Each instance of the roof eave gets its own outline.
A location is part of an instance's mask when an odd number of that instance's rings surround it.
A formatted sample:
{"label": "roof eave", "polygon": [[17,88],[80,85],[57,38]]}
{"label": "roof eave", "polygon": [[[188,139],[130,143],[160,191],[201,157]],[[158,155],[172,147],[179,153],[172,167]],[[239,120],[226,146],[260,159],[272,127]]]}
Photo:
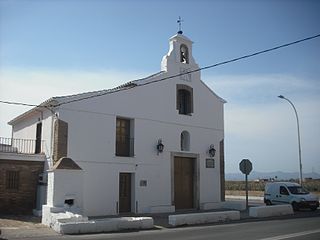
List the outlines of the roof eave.
{"label": "roof eave", "polygon": [[13,119],[8,122],[8,125],[12,125],[11,126],[24,119],[36,112],[38,111],[42,111],[48,109],[48,107],[51,107],[58,104],[59,102],[54,98],[50,98],[39,105],[19,115]]}
{"label": "roof eave", "polygon": [[203,85],[217,98],[224,104],[228,102],[227,101],[218,95],[209,87],[207,86],[209,85],[205,84],[202,80],[200,80]]}

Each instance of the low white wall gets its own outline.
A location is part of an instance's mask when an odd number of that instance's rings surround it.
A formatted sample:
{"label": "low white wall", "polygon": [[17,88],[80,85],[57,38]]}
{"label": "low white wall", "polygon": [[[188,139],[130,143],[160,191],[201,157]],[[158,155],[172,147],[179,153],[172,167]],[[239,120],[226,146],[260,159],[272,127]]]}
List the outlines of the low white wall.
{"label": "low white wall", "polygon": [[249,210],[249,216],[252,217],[256,217],[260,218],[265,217],[276,216],[289,215],[294,213],[291,205],[287,204],[288,205],[282,205],[268,206],[254,207],[250,207]]}
{"label": "low white wall", "polygon": [[80,211],[75,208],[73,208],[74,212],[69,212],[64,210],[66,209],[62,207],[54,207],[46,205],[43,205],[42,210],[42,224],[46,225],[53,228],[55,231],[59,222],[68,222],[66,221],[73,222],[79,222],[88,221],[88,217],[76,213]]}
{"label": "low white wall", "polygon": [[154,227],[153,218],[149,217],[125,217],[121,218],[114,218],[94,220],[82,222],[66,222],[63,220],[59,220],[57,226],[55,230],[62,234],[71,234],[90,233],[94,233],[109,232],[125,230],[146,229],[150,229]]}
{"label": "low white wall", "polygon": [[150,229],[154,227],[154,222],[152,217],[131,217],[111,218],[92,220],[88,221],[88,217],[72,212],[65,211],[64,208],[55,207],[44,205],[43,207],[42,224],[49,226],[57,232],[63,234],[95,233],[116,231],[136,229]]}
{"label": "low white wall", "polygon": [[199,224],[217,222],[221,222],[233,220],[240,220],[240,212],[238,211],[222,211],[224,212],[219,212],[199,213],[185,214],[173,215],[169,215],[169,223],[171,226],[188,225]]}

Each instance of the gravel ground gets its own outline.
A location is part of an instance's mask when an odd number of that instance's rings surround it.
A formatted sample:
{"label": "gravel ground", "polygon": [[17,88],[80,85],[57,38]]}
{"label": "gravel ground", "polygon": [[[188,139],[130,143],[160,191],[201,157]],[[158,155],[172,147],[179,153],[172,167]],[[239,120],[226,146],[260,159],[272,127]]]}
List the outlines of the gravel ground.
{"label": "gravel ground", "polygon": [[59,235],[51,229],[45,225],[41,224],[41,219],[40,217],[20,215],[0,215],[0,240],[5,239],[25,238],[30,238],[44,236],[52,236]]}
{"label": "gravel ground", "polygon": [[33,226],[41,223],[41,218],[39,217],[34,216],[16,215],[0,215],[0,228],[16,227],[29,226]]}

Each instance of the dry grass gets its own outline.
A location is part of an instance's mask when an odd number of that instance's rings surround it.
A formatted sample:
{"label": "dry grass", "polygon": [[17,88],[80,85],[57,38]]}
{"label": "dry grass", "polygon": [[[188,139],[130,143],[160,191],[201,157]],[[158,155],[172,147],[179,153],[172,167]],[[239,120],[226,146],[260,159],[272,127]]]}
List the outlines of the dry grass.
{"label": "dry grass", "polygon": [[[246,192],[245,191],[235,190],[225,190],[225,195],[238,196],[245,196],[246,194]],[[264,195],[264,191],[248,191],[248,196],[250,196],[263,197]],[[314,194],[319,196],[320,199],[320,192],[311,192]]]}
{"label": "dry grass", "polygon": [[[225,193],[225,195],[240,196],[245,196],[246,194],[246,192],[245,191],[233,190],[226,190]],[[264,192],[262,191],[248,191],[248,195],[251,196],[263,197],[264,196]]]}

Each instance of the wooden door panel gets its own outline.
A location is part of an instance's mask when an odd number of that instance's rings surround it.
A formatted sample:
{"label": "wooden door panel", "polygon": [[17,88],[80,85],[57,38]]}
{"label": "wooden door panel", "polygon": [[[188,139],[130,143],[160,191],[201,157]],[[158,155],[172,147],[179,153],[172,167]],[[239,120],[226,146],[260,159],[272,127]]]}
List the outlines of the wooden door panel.
{"label": "wooden door panel", "polygon": [[119,211],[120,213],[131,212],[131,174],[129,173],[120,173],[119,180]]}
{"label": "wooden door panel", "polygon": [[194,186],[193,180],[194,176],[194,159],[190,158],[186,158],[176,157],[174,160],[174,200],[176,209],[186,209],[193,208]]}

